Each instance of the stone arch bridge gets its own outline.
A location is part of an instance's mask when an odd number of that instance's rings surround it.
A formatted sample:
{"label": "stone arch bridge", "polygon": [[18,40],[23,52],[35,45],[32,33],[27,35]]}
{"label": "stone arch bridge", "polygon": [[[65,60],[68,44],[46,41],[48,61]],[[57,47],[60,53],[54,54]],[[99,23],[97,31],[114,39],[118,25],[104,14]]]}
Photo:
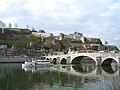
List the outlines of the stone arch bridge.
{"label": "stone arch bridge", "polygon": [[110,65],[112,61],[115,61],[119,66],[120,64],[120,53],[109,53],[111,52],[107,53],[103,52],[99,52],[97,53],[73,53],[69,54],[57,55],[53,55],[45,56],[45,58],[52,61],[53,62],[54,61],[59,64],[63,62],[64,60],[66,63],[67,64],[72,64],[70,63],[74,64],[78,62],[79,61],[81,61],[79,60],[85,57],[88,57],[92,59],[96,64],[97,65]]}

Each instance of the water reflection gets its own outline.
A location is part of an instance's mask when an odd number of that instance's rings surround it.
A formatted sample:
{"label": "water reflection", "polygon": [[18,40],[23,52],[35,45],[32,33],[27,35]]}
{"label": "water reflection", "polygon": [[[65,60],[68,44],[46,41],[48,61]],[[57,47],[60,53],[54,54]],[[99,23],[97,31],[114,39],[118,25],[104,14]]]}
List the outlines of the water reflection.
{"label": "water reflection", "polygon": [[102,68],[106,73],[113,74],[116,72],[117,72],[118,68],[118,66],[117,65],[113,66],[112,66],[108,65],[110,66],[102,66]]}
{"label": "water reflection", "polygon": [[75,65],[71,67],[77,72],[82,73],[90,73],[95,70],[96,66],[94,65],[89,64],[85,65]]}
{"label": "water reflection", "polygon": [[[0,90],[69,90],[76,90],[74,89],[80,90],[78,89],[87,90],[119,90],[120,86],[119,70],[118,67],[114,66],[112,67],[114,68],[106,67],[97,66],[91,65],[56,65],[52,67],[42,68],[39,67],[37,68],[34,67],[21,69],[21,64],[0,64]],[[111,73],[111,69],[112,71],[114,73]],[[107,70],[105,69],[107,68]]]}

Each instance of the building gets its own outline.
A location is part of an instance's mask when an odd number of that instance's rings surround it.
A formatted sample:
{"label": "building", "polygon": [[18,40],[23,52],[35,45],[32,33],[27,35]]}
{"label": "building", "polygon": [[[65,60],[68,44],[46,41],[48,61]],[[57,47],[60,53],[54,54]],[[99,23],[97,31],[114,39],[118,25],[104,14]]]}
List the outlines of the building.
{"label": "building", "polygon": [[[19,28],[4,28],[4,33],[15,33],[15,34],[23,32],[21,33],[25,35],[30,35],[31,34],[31,30],[27,29]],[[1,29],[3,34],[3,28],[0,28],[0,31]]]}
{"label": "building", "polygon": [[99,51],[103,49],[104,46],[103,45],[101,40],[99,39],[101,38],[92,38],[86,37],[84,45],[84,47],[88,49],[89,50],[95,51]]}
{"label": "building", "polygon": [[75,32],[72,34],[66,35],[62,33],[59,34],[59,39],[57,40],[62,40],[66,38],[69,38],[71,41],[70,45],[76,47],[80,47],[81,48],[82,47],[86,50],[96,51],[103,50],[104,47],[100,39],[101,38],[93,38],[85,37],[82,33],[76,32]]}
{"label": "building", "polygon": [[59,40],[63,40],[65,37],[66,36],[62,33],[59,33]]}
{"label": "building", "polygon": [[59,34],[59,40],[63,40],[64,38],[68,38],[72,40],[81,41],[84,43],[85,41],[85,36],[84,38],[83,34],[76,32],[75,32],[72,34],[66,35],[62,33]]}
{"label": "building", "polygon": [[118,51],[120,50],[116,47],[118,46],[113,45],[105,45],[107,51]]}
{"label": "building", "polygon": [[46,38],[52,36],[53,36],[53,34],[44,32],[32,32],[32,35],[38,37],[42,37]]}

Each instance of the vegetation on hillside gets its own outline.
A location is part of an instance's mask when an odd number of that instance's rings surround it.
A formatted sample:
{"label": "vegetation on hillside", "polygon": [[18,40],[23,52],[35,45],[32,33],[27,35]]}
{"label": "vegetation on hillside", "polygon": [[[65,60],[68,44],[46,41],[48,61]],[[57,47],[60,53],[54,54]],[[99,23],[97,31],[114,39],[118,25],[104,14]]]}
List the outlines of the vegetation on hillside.
{"label": "vegetation on hillside", "polygon": [[[61,51],[67,53],[70,47],[72,47],[72,50],[79,51],[79,52],[83,52],[87,50],[89,50],[98,51],[99,49],[97,45],[102,45],[102,43],[100,39],[96,39],[92,38],[94,39],[92,40],[85,38],[85,42],[84,43],[80,40],[77,40],[69,38],[64,38],[61,40],[55,40],[54,37],[43,38],[34,36],[30,34],[25,34],[24,32],[20,31],[9,31],[11,30],[6,31],[3,33],[2,34],[2,30],[0,30],[0,45],[6,45],[11,48],[13,49],[13,53],[15,54],[17,52],[22,53],[26,53],[28,50],[32,52],[38,50],[43,50],[48,53],[52,53],[57,51]],[[109,51],[116,50],[120,50],[116,47],[114,47],[108,46],[110,47],[106,47],[108,48],[104,50],[111,50]],[[94,44],[96,45],[91,47],[88,45],[93,45],[91,44],[95,45]]]}

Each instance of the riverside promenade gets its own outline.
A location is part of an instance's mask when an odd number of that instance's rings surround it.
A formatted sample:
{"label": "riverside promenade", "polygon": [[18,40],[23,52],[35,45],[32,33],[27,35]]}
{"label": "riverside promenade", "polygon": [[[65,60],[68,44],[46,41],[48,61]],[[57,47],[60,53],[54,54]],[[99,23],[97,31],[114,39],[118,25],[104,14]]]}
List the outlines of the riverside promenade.
{"label": "riverside promenade", "polygon": [[24,56],[15,56],[7,57],[3,56],[1,57],[0,58],[0,63],[22,63],[26,61],[31,61],[32,59],[32,57]]}

